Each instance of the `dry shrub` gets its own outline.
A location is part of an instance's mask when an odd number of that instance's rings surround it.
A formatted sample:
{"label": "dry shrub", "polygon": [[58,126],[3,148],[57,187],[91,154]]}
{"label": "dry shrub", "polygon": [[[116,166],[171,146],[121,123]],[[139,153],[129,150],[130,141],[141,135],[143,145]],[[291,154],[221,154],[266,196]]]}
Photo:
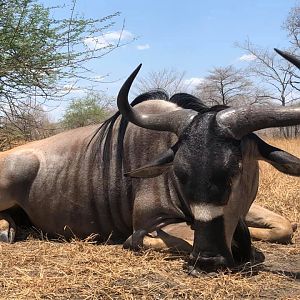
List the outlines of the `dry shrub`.
{"label": "dry shrub", "polygon": [[[89,241],[57,242],[29,237],[12,245],[0,244],[0,299],[208,299],[300,299],[300,286],[299,282],[300,264],[299,233],[295,234],[293,245],[280,245],[261,242],[255,242],[256,246],[264,251],[266,255],[266,263],[258,271],[249,269],[246,273],[204,275],[197,278],[188,276],[183,267],[186,257],[165,252],[146,251],[139,253],[123,250],[120,245],[96,245]],[[284,215],[294,221],[300,222],[300,197],[298,191],[299,179],[283,175],[267,164],[261,163],[261,174],[259,194],[257,201],[266,207]],[[270,142],[300,157],[299,141],[276,140]]]}

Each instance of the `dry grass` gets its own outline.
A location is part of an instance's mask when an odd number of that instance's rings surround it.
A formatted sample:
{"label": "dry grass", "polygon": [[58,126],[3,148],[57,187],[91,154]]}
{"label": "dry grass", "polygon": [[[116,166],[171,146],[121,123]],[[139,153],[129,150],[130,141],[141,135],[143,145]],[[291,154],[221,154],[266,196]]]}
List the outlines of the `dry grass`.
{"label": "dry grass", "polygon": [[[210,277],[206,275],[196,278],[187,275],[183,267],[185,257],[151,251],[136,254],[129,251],[122,250],[121,246],[103,245],[96,245],[90,242],[76,241],[68,243],[51,242],[30,237],[12,245],[0,244],[0,299],[300,299],[300,285],[299,281],[300,267],[300,234],[296,232],[293,245],[279,245],[260,242],[255,243],[257,247],[263,250],[266,255],[266,263],[257,272],[242,274],[222,274]],[[281,174],[268,165],[261,163],[261,183],[257,201],[294,221],[300,222],[300,213],[299,178],[294,178]],[[300,157],[300,141],[287,141],[282,140],[271,142]]]}

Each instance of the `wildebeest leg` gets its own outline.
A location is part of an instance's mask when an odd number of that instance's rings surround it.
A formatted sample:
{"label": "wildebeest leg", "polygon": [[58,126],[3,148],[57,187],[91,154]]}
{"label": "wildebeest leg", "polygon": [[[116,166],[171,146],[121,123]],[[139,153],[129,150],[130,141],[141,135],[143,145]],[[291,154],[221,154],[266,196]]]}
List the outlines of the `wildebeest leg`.
{"label": "wildebeest leg", "polygon": [[182,252],[191,253],[192,249],[193,242],[194,236],[194,231],[185,223],[179,223],[175,224],[171,224],[164,227],[163,228],[151,233],[144,237],[143,244],[145,248],[157,249],[158,250],[163,250],[167,249],[173,252]]}
{"label": "wildebeest leg", "polygon": [[[183,223],[171,224],[145,236],[143,242],[143,247],[160,250],[168,250],[172,252],[180,252],[191,253],[193,248],[194,232],[186,223],[182,222]],[[232,248],[232,252],[236,263],[238,264],[247,262],[258,263],[264,261],[264,257],[263,253],[251,245],[251,243],[249,231],[244,221],[240,220],[235,231],[233,239]]]}
{"label": "wildebeest leg", "polygon": [[[20,151],[4,153],[0,153],[0,241],[12,243],[14,240],[16,228],[15,220],[17,220],[19,215],[23,224],[23,217],[19,213],[21,205],[27,199],[31,185],[38,172],[40,164],[36,155],[29,150],[20,150]],[[25,205],[24,211],[26,211],[26,207]]]}
{"label": "wildebeest leg", "polygon": [[252,238],[265,241],[283,243],[287,243],[291,242],[291,239],[296,226],[292,226],[291,222],[285,218],[271,211],[256,204],[252,204],[246,217],[246,223],[249,228],[250,233]]}
{"label": "wildebeest leg", "polygon": [[241,218],[238,223],[235,231],[233,237],[232,246],[231,248],[235,263],[239,264],[243,264],[248,262],[255,263],[260,263],[264,261],[265,257],[263,253],[254,247],[251,243],[250,233],[245,221]]}
{"label": "wildebeest leg", "polygon": [[133,214],[133,234],[127,239],[123,245],[124,248],[128,248],[134,250],[138,250],[143,247],[143,242],[144,238],[147,234],[158,230],[168,225],[183,222],[183,215],[178,214],[178,211],[173,207],[169,205],[169,194],[165,192],[165,187],[160,184],[160,180],[156,178],[150,178],[146,181],[141,182],[136,191],[136,196],[134,201]]}
{"label": "wildebeest leg", "polygon": [[174,223],[178,223],[179,221],[178,219],[174,218],[162,217],[160,216],[156,218],[149,218],[149,220],[145,221],[145,222],[142,229],[135,229],[132,235],[124,242],[123,247],[126,249],[130,249],[136,251],[144,247],[144,240],[147,234],[152,233],[155,231],[158,232],[164,227],[170,224]]}
{"label": "wildebeest leg", "polygon": [[0,242],[13,243],[15,236],[16,230],[16,226],[14,221],[10,216],[9,214],[2,212],[0,212]]}
{"label": "wildebeest leg", "polygon": [[123,248],[126,249],[132,249],[130,250],[136,251],[140,250],[143,246],[143,240],[147,233],[147,231],[145,230],[136,230],[123,244]]}

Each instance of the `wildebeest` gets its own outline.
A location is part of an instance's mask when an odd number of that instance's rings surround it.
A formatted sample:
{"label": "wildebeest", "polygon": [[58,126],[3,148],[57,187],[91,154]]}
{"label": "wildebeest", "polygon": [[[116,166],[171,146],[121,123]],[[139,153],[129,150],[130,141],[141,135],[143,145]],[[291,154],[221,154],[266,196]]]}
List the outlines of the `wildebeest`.
{"label": "wildebeest", "polygon": [[[289,221],[278,215],[253,204],[258,188],[258,160],[265,160],[283,173],[300,176],[300,160],[291,154],[267,144],[252,132],[264,128],[300,124],[300,108],[243,107],[234,109],[223,106],[206,107],[199,99],[187,94],[177,94],[168,99],[165,93],[158,91],[139,95],[130,106],[128,100],[129,89],[140,68],[139,66],[125,82],[118,95],[118,112],[100,126],[90,126],[65,132],[46,139],[28,144],[0,154],[0,181],[1,241],[14,241],[15,225],[10,213],[19,208],[26,213],[33,225],[50,235],[61,235],[67,238],[74,236],[84,238],[96,232],[102,240],[110,239],[117,242],[123,242],[125,248],[138,249],[144,245],[159,245],[191,249],[189,265],[209,271],[253,260],[257,254],[251,246],[248,224],[254,237],[272,241],[285,241],[291,238],[292,228]],[[193,247],[183,241],[193,239]]]}

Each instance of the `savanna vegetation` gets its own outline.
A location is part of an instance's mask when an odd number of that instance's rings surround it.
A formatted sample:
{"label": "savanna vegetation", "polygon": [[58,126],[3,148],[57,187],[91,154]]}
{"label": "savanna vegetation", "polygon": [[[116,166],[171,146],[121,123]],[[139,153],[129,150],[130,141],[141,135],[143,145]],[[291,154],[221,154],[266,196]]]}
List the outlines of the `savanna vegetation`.
{"label": "savanna vegetation", "polygon": [[[114,20],[119,16],[119,12],[97,19],[84,18],[75,13],[76,1],[70,1],[66,8],[63,4],[59,7],[46,7],[40,2],[36,0],[2,0],[0,4],[0,86],[0,151],[28,141],[42,138],[56,133],[56,128],[61,128],[60,124],[50,124],[49,112],[66,98],[74,88],[75,82],[93,80],[91,70],[86,66],[89,61],[102,58],[107,54],[119,47],[121,42],[111,43],[102,47],[89,47],[86,39],[92,39],[110,29],[114,24]],[[68,18],[55,18],[55,13],[67,9]]]}
{"label": "savanna vegetation", "polygon": [[[78,241],[75,236],[71,243],[60,241],[50,241],[36,229],[20,228],[18,240],[14,245],[0,243],[0,299],[232,299],[300,299],[300,232],[296,231],[292,244],[284,245],[254,242],[266,255],[266,262],[238,273],[224,273],[196,278],[188,276],[184,268],[186,255],[147,250],[137,253],[125,250],[119,245],[94,244],[93,237],[84,241]],[[74,88],[74,78],[87,80],[91,79],[84,63],[96,58],[105,59],[105,55],[121,46],[119,43],[98,49],[90,49],[83,42],[86,37],[94,36],[109,29],[118,17],[119,12],[96,20],[79,17],[74,13],[76,1],[72,1],[69,18],[58,20],[53,18],[51,13],[54,8],[48,8],[34,0],[3,0],[0,4],[0,152],[20,144],[52,135],[59,131],[101,122],[113,111],[112,99],[109,95],[88,92],[81,97],[70,99],[69,93]],[[299,71],[268,49],[253,44],[248,40],[237,45],[255,57],[243,71],[232,66],[220,67],[216,66],[192,92],[184,79],[184,73],[173,70],[159,70],[145,76],[138,84],[137,93],[154,88],[162,88],[171,93],[187,90],[197,95],[209,105],[222,104],[238,106],[242,104],[279,105],[299,105],[299,87]],[[265,163],[260,163],[261,177],[257,202],[298,223],[300,218],[299,178],[283,175]],[[299,127],[270,132],[271,134],[286,138],[273,139],[268,142],[300,157]],[[291,44],[290,52],[299,53],[299,9],[299,5],[293,8],[283,25]],[[49,116],[49,104],[63,99],[69,102],[63,116],[59,122],[53,122]],[[256,76],[260,84],[252,80],[249,74]]]}
{"label": "savanna vegetation", "polygon": [[[105,35],[114,25],[120,14],[119,12],[97,19],[84,18],[76,12],[76,0],[71,1],[60,7],[47,7],[37,0],[5,0],[0,3],[0,62],[0,150],[5,150],[26,142],[46,137],[66,129],[102,121],[113,109],[111,105],[113,97],[100,93],[92,92],[85,88],[85,93],[79,97],[70,97],[72,91],[81,89],[79,82],[96,84],[95,77],[88,65],[94,59],[105,59],[105,56],[123,45],[121,36],[124,29],[124,23],[117,42],[91,47],[87,41],[97,41],[99,35]],[[157,88],[166,90],[170,95],[179,92],[190,92],[196,95],[209,105],[222,104],[235,106],[246,105],[299,105],[299,72],[290,64],[281,58],[271,49],[266,49],[262,46],[253,44],[248,38],[245,42],[236,43],[237,47],[243,49],[250,60],[246,68],[239,69],[232,65],[220,67],[216,66],[197,84],[191,90],[191,83],[184,80],[185,72],[174,69],[155,70],[141,78],[135,87],[136,94]],[[286,33],[291,46],[287,51],[297,54],[299,50],[299,5],[294,5],[282,26]],[[65,115],[59,120],[53,121],[49,114],[53,108],[67,101]],[[299,127],[271,131],[272,136],[295,137],[299,136]],[[65,18],[55,18],[56,12],[67,8],[69,16]]]}
{"label": "savanna vegetation", "polygon": [[[1,264],[0,281],[1,290],[0,299],[180,299],[280,299],[291,300],[300,299],[300,286],[299,282],[300,270],[300,235],[299,230],[295,233],[292,244],[284,245],[261,242],[254,242],[255,246],[264,251],[266,262],[238,273],[211,275],[204,275],[197,278],[188,276],[184,267],[187,255],[149,250],[136,253],[127,250],[123,250],[121,245],[96,244],[92,242],[93,237],[84,241],[74,240],[70,243],[62,241],[50,241],[36,230],[23,230],[19,231],[19,241],[14,244],[0,244],[0,260]],[[300,202],[299,189],[300,179],[282,174],[266,163],[260,163],[261,174],[259,191],[257,202],[283,215],[293,221],[300,222]],[[280,147],[300,157],[300,140],[279,140],[268,140],[272,144]]]}

